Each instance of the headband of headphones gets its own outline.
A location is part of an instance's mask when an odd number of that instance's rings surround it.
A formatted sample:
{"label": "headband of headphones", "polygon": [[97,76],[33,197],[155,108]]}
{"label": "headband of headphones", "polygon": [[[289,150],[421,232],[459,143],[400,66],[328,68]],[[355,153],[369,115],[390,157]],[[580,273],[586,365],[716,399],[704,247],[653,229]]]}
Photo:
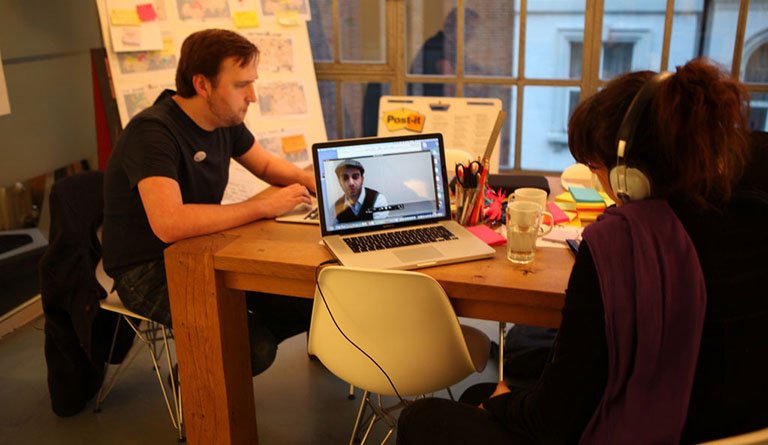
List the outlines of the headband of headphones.
{"label": "headband of headphones", "polygon": [[634,97],[624,116],[617,135],[617,163],[610,173],[611,186],[618,197],[623,201],[642,199],[650,195],[650,183],[646,176],[639,170],[627,166],[626,157],[632,144],[641,117],[650,104],[661,83],[674,73],[668,72],[661,72],[648,79]]}

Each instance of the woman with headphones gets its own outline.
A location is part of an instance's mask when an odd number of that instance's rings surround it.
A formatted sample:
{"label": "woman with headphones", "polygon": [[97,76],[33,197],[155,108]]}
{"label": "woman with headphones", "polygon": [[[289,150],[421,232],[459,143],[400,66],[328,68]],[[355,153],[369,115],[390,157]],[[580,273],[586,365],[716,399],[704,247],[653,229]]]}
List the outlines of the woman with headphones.
{"label": "woman with headphones", "polygon": [[671,73],[635,72],[618,77],[578,106],[569,122],[569,147],[576,160],[589,166],[618,205],[587,227],[570,277],[553,357],[535,387],[511,388],[504,383],[472,386],[459,402],[430,398],[417,401],[400,413],[398,444],[464,444],[573,443],[596,444],[696,443],[768,427],[768,293],[764,285],[768,266],[768,231],[761,228],[768,211],[766,181],[741,179],[767,176],[751,172],[757,159],[764,170],[767,147],[750,147],[747,123],[749,96],[745,88],[713,64],[697,58]]}

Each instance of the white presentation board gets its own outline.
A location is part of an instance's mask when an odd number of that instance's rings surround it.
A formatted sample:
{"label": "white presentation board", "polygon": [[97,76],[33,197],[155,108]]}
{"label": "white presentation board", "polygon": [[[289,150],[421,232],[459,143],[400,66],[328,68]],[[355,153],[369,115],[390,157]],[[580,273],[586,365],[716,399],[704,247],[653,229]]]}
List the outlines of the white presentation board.
{"label": "white presentation board", "polygon": [[[254,85],[258,100],[249,107],[245,122],[258,141],[265,149],[302,167],[312,164],[311,144],[327,140],[306,22],[310,17],[308,0],[209,0],[203,3],[193,0],[96,0],[112,82],[122,125],[151,104],[164,88],[175,89],[175,72],[183,40],[191,33],[208,28],[230,29],[248,38],[260,48],[259,78]],[[224,202],[240,201],[268,187],[233,161],[230,171],[230,183],[225,194]]]}

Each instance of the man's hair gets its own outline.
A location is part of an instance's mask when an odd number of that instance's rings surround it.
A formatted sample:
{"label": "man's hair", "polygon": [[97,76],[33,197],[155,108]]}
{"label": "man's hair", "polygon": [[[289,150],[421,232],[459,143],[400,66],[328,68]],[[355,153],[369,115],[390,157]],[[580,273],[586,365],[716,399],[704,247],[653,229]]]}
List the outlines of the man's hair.
{"label": "man's hair", "polygon": [[358,160],[348,159],[343,161],[336,166],[335,171],[337,177],[340,177],[344,170],[350,168],[358,169],[363,176],[365,171],[361,163]]}
{"label": "man's hair", "polygon": [[[695,59],[676,69],[676,73],[662,82],[646,110],[640,115],[631,147],[626,154],[627,163],[643,171],[650,180],[654,197],[683,199],[701,207],[721,206],[729,200],[734,186],[741,176],[748,162],[748,132],[746,118],[748,114],[749,95],[745,87],[719,67],[703,59]],[[598,163],[610,169],[617,164],[617,136],[622,119],[637,92],[654,73],[648,70],[623,75],[609,82],[604,89],[579,104],[570,118],[568,133],[569,148],[574,158],[583,164]]]}
{"label": "man's hair", "polygon": [[207,29],[190,34],[182,44],[180,57],[176,73],[176,87],[178,95],[185,98],[193,97],[196,93],[192,80],[194,75],[202,74],[215,86],[222,61],[230,57],[234,58],[236,63],[243,67],[259,56],[259,50],[254,44],[242,36],[232,31],[220,29]]}

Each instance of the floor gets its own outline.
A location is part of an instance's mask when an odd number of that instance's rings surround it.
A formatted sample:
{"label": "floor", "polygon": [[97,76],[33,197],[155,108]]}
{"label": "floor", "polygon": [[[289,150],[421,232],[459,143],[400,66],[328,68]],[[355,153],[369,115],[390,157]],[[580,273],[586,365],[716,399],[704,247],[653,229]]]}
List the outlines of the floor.
{"label": "floor", "polygon": [[[43,354],[43,319],[39,318],[31,323],[0,339],[0,444],[176,444],[176,436],[152,370],[149,355],[142,351],[120,379],[102,405],[102,412],[95,414],[92,400],[80,414],[67,418],[59,418],[51,411],[46,384],[46,366]],[[331,374],[317,361],[309,360],[306,353],[306,336],[302,334],[281,343],[276,361],[271,368],[253,380],[260,444],[320,445],[348,443],[360,396],[358,389],[356,400],[347,400],[348,385]],[[496,363],[491,360],[483,373],[473,375],[451,389],[456,396],[473,383],[497,380]],[[496,338],[497,323],[462,319],[461,322],[480,328],[492,338]],[[382,430],[375,430],[373,438],[382,438]],[[434,394],[446,398],[447,392]],[[394,444],[394,437],[387,443]]]}

